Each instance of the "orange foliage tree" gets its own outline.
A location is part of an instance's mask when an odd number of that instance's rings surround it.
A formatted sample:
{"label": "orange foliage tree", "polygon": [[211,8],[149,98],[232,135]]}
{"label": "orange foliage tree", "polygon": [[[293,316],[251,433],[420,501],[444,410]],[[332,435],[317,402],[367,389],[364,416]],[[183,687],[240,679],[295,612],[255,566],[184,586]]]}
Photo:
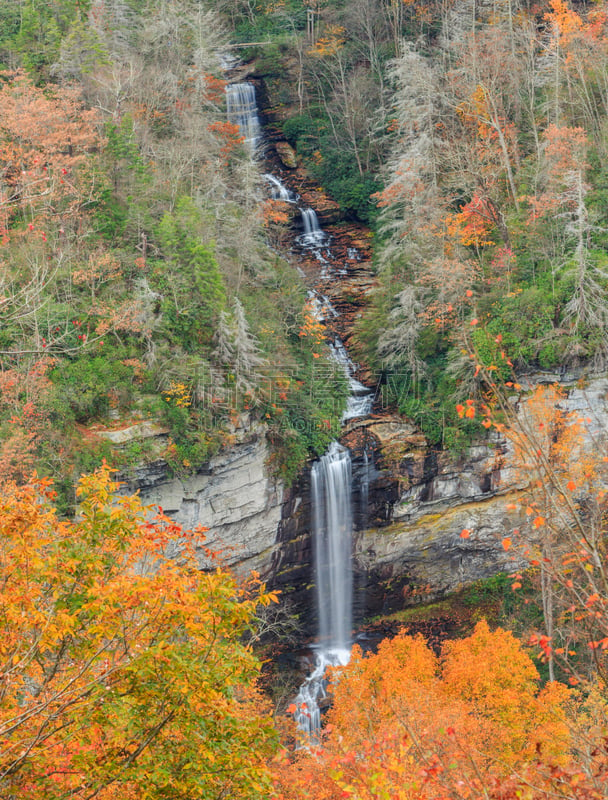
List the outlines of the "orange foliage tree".
{"label": "orange foliage tree", "polygon": [[34,86],[25,74],[18,72],[12,75],[3,74],[5,81],[0,90],[0,101],[3,111],[0,123],[0,204],[2,230],[6,231],[15,212],[19,211],[31,220],[42,221],[52,215],[74,213],[87,190],[79,184],[77,169],[85,159],[87,154],[100,145],[97,127],[99,121],[97,112],[83,108],[75,88],[66,87],[54,92]]}
{"label": "orange foliage tree", "polygon": [[565,704],[569,690],[563,684],[551,683],[541,689],[535,665],[511,633],[499,629],[492,631],[481,621],[470,637],[445,644],[441,656],[436,656],[421,637],[403,635],[381,642],[377,653],[365,656],[355,646],[350,665],[336,673],[332,684],[333,702],[324,734],[322,750],[297,752],[294,759],[285,759],[279,769],[279,796],[285,798],[342,798],[408,800],[432,798],[474,798],[500,796],[501,788],[517,784],[520,790],[527,785],[533,771],[550,781],[551,770],[567,774],[570,736],[566,721]]}
{"label": "orange foliage tree", "polygon": [[[241,640],[258,607],[275,599],[255,580],[243,588],[225,570],[199,571],[194,552],[201,544],[200,532],[185,532],[161,515],[152,520],[135,496],[118,498],[106,467],[79,482],[80,515],[77,522],[60,521],[52,505],[53,495],[46,480],[33,480],[25,486],[5,485],[0,500],[0,713],[0,796],[13,799],[108,798],[215,797],[248,798],[267,797],[269,780],[264,762],[274,745],[270,717],[254,686],[260,664]],[[176,559],[166,557],[167,547],[179,545]]]}

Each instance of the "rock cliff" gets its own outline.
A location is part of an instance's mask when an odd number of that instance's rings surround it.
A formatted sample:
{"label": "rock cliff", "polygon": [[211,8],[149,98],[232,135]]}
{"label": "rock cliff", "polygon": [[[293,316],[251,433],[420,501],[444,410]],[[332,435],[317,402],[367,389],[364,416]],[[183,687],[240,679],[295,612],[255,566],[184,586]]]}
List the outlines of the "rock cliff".
{"label": "rock cliff", "polygon": [[[354,565],[356,618],[431,599],[502,570],[512,571],[520,565],[502,548],[502,539],[515,528],[522,528],[528,523],[516,500],[525,489],[525,478],[513,469],[510,448],[497,434],[456,460],[445,452],[429,450],[415,428],[405,421],[387,416],[365,420],[345,429],[343,440],[353,453],[353,496],[355,527]],[[135,471],[125,485],[125,491],[139,489],[144,502],[158,505],[184,527],[208,526],[207,543],[210,549],[221,552],[225,562],[242,574],[254,569],[301,612],[306,627],[314,630],[314,615],[309,470],[288,490],[269,477],[266,466],[268,450],[262,426],[245,432],[238,443],[209,461],[196,475],[186,478],[170,477],[162,461]],[[608,430],[608,377],[570,384],[560,406],[585,418],[588,444],[596,443]],[[201,567],[211,565],[204,551],[200,551]],[[533,376],[535,385],[554,376]],[[472,532],[468,538],[461,538],[463,528]],[[526,402],[521,403],[520,414],[526,415]]]}
{"label": "rock cliff", "polygon": [[[139,489],[143,503],[159,505],[166,514],[187,529],[201,525],[207,527],[206,546],[211,550],[221,554],[223,561],[242,574],[255,570],[267,578],[271,575],[272,557],[276,544],[276,533],[281,520],[283,501],[283,486],[269,477],[266,467],[268,448],[262,428],[253,428],[240,441],[213,458],[194,475],[185,478],[170,477],[163,461],[136,470],[125,482],[124,491]],[[209,567],[211,562],[202,549],[199,555],[201,567]]]}

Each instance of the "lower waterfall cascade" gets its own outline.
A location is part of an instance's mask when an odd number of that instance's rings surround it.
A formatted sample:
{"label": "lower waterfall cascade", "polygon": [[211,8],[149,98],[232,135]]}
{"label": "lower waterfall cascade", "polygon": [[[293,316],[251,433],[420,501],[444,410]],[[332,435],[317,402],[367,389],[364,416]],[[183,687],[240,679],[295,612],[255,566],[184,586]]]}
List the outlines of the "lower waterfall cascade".
{"label": "lower waterfall cascade", "polygon": [[353,524],[352,503],[352,475],[350,451],[334,440],[323,456],[311,468],[311,500],[313,519],[313,539],[316,597],[318,616],[318,641],[315,651],[315,667],[301,687],[295,701],[295,717],[299,728],[310,738],[314,738],[321,725],[319,701],[325,696],[325,675],[327,667],[345,665],[349,661],[352,624],[352,572],[351,557]]}

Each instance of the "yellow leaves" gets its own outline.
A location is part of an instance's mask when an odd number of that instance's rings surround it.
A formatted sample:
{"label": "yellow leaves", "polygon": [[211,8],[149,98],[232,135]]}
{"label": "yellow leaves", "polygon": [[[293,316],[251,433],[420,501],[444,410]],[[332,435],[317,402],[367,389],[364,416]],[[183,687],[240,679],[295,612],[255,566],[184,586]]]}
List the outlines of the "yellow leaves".
{"label": "yellow leaves", "polygon": [[[11,771],[14,755],[27,750],[26,781],[18,769],[3,788],[25,800],[79,795],[79,787],[93,774],[101,787],[121,774],[114,798],[131,798],[149,790],[158,770],[180,796],[192,796],[193,785],[198,792],[206,779],[202,765],[207,749],[220,774],[230,774],[229,783],[240,782],[241,789],[225,787],[231,797],[251,797],[245,786],[267,782],[265,758],[271,750],[270,720],[252,686],[259,664],[240,640],[260,603],[276,602],[276,593],[266,592],[259,579],[252,581],[245,596],[233,577],[219,569],[201,574],[194,554],[198,536],[187,534],[165,517],[150,523],[138,498],[117,498],[109,467],[83,479],[78,489],[82,514],[80,521],[59,523],[41,497],[49,488],[42,483],[4,491],[0,516],[0,544],[3,566],[10,565],[0,586],[0,653],[10,653],[13,673],[0,708],[0,734],[4,739],[0,762],[2,774]],[[132,752],[144,740],[147,746],[134,767],[124,771],[116,754]],[[161,740],[148,735],[158,726],[159,735],[170,738],[172,754],[189,769],[176,771]],[[164,552],[172,537],[180,541],[180,563],[167,559]],[[234,744],[227,747],[223,737],[223,720]],[[54,764],[56,777],[48,784],[48,763]],[[250,731],[257,732],[254,751]]]}
{"label": "yellow leaves", "polygon": [[168,388],[161,393],[165,401],[178,407],[186,408],[190,406],[192,401],[192,397],[191,388],[182,383],[172,380]]}
{"label": "yellow leaves", "polygon": [[324,36],[317,39],[314,45],[309,51],[310,54],[320,57],[332,56],[337,54],[344,44],[345,40],[344,34],[345,28],[339,25],[331,25],[326,28]]}

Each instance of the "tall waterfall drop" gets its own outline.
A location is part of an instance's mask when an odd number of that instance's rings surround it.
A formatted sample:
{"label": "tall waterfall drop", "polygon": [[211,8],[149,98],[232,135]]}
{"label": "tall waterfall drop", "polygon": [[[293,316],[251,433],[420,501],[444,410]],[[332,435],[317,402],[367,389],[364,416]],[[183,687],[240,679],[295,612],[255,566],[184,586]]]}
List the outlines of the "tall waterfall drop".
{"label": "tall waterfall drop", "polygon": [[351,496],[352,488],[351,459],[349,450],[333,442],[323,457],[314,464],[311,473],[311,500],[313,511],[313,529],[317,600],[319,619],[319,644],[324,651],[337,654],[340,661],[348,657],[352,625],[352,574],[351,559],[352,517]]}
{"label": "tall waterfall drop", "polygon": [[229,121],[238,125],[245,140],[251,150],[255,151],[261,137],[261,127],[259,119],[254,85],[248,82],[232,84],[226,86],[227,114]]}
{"label": "tall waterfall drop", "polygon": [[351,556],[353,523],[352,504],[352,476],[350,451],[334,441],[323,456],[313,466],[311,472],[311,503],[313,514],[313,540],[316,593],[319,622],[319,633],[314,670],[302,685],[295,700],[295,719],[299,727],[311,741],[316,738],[321,725],[320,701],[325,695],[325,673],[328,666],[345,665],[349,661],[352,624],[352,575]]}
{"label": "tall waterfall drop", "polygon": [[[321,722],[319,701],[325,696],[326,679],[325,673],[328,666],[346,665],[350,656],[352,621],[352,543],[353,521],[352,496],[352,468],[350,451],[334,441],[323,456],[313,465],[311,472],[311,495],[314,568],[319,625],[314,668],[302,685],[295,700],[297,724],[311,742],[318,738]],[[255,152],[262,135],[253,83],[228,84],[226,91],[228,119],[239,126],[251,150]],[[369,390],[354,378],[355,367],[342,344],[337,338],[331,348],[334,359],[342,366],[349,380],[350,397],[343,421],[370,413],[372,399]],[[319,250],[328,246],[330,238],[321,228],[315,210],[298,206],[302,216],[303,233],[296,239],[301,247],[312,250],[323,265],[329,263]],[[281,181],[271,174],[265,174],[265,179],[270,185],[272,197],[297,204],[299,197],[282,185]],[[320,320],[327,309],[333,316],[339,315],[327,300],[314,294]]]}

